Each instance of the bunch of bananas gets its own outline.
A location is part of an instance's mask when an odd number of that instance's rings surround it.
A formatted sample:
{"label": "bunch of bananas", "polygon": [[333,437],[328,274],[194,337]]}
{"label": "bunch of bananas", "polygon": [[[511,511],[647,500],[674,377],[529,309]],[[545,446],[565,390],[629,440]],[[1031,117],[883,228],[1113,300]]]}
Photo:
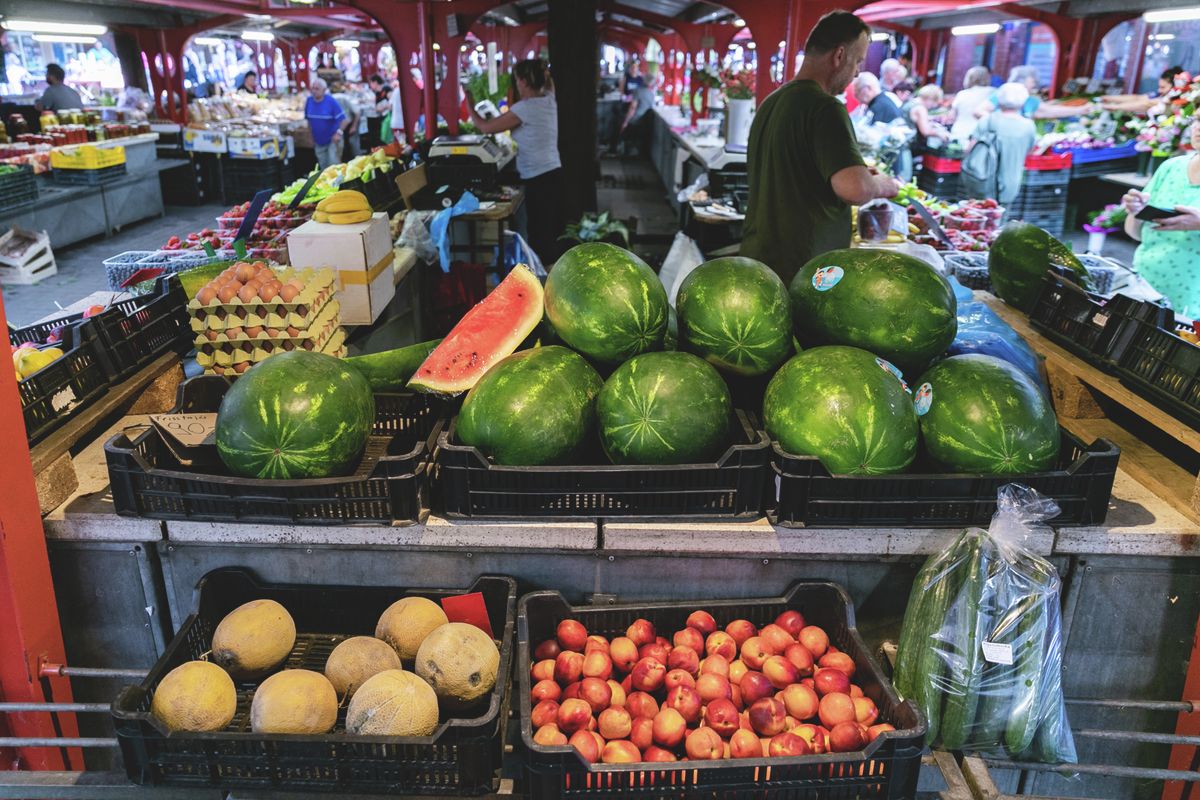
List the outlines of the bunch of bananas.
{"label": "bunch of bananas", "polygon": [[336,224],[350,224],[368,221],[372,216],[372,209],[365,195],[360,192],[352,190],[341,190],[326,198],[319,203],[314,214],[314,221]]}

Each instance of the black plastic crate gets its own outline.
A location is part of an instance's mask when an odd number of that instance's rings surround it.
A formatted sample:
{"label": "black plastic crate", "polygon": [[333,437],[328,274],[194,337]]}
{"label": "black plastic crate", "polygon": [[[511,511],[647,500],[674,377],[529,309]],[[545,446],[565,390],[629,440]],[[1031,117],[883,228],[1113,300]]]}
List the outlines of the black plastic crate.
{"label": "black plastic crate", "polygon": [[55,182],[67,185],[81,185],[90,186],[101,185],[123,177],[127,174],[127,166],[124,162],[108,167],[93,169],[52,169],[52,176]]}
{"label": "black plastic crate", "polygon": [[998,487],[1015,481],[1028,486],[1055,500],[1062,512],[1052,521],[1055,526],[1099,525],[1104,522],[1120,455],[1120,447],[1105,439],[1096,439],[1090,446],[1063,429],[1059,461],[1055,469],[1037,473],[1002,475],[928,472],[919,457],[906,473],[883,475],[831,475],[817,457],[792,455],[773,443],[774,467],[779,483],[778,500],[770,521],[785,527],[884,527],[953,528],[969,525],[988,525],[996,509],[996,494]]}
{"label": "black plastic crate", "polygon": [[[830,582],[798,582],[781,597],[668,603],[658,602],[600,606],[570,606],[558,592],[544,591],[524,595],[518,605],[518,680],[528,793],[533,800],[556,798],[613,798],[691,800],[809,800],[813,798],[911,798],[915,794],[927,723],[910,700],[901,701],[856,630],[853,604],[843,588]],[[621,636],[636,618],[647,618],[661,635],[684,628],[690,611],[702,608],[713,614],[720,627],[740,617],[762,627],[790,608],[801,611],[807,623],[823,627],[832,643],[855,659],[855,680],[880,711],[879,721],[891,724],[898,730],[883,733],[862,751],[781,758],[737,759],[676,763],[586,764],[571,746],[542,746],[533,742],[530,693],[531,649],[540,641],[554,637],[557,623],[566,618],[579,620],[591,634]]]}
{"label": "black plastic crate", "polygon": [[[70,322],[57,320],[9,331],[10,344],[17,345],[28,342],[43,343],[51,333],[57,332],[62,340],[55,345],[64,351],[64,355],[37,372],[17,383],[28,441],[31,444],[43,438],[66,422],[74,413],[92,402],[107,390],[112,369],[101,342],[98,328],[89,320]],[[51,345],[42,345],[40,350]]]}
{"label": "black plastic crate", "polygon": [[[162,519],[289,524],[385,524],[417,522],[427,502],[428,481],[434,444],[444,424],[439,402],[427,395],[415,394],[376,394],[376,419],[363,459],[353,474],[341,477],[288,480],[252,479],[230,474],[210,446],[191,467],[182,464],[153,425],[132,438],[126,433],[117,434],[104,445],[115,509],[118,514]],[[182,383],[174,413],[216,413],[230,382],[222,376],[199,376]]]}
{"label": "black plastic crate", "polygon": [[945,201],[951,202],[961,199],[959,174],[953,173],[939,173],[926,170],[918,172],[917,183],[919,188]]}
{"label": "black plastic crate", "polygon": [[1116,372],[1123,383],[1160,404],[1162,408],[1194,428],[1200,429],[1200,347],[1182,338],[1177,331],[1191,327],[1176,321],[1172,311],[1150,303],[1143,303],[1129,311],[1125,321],[1125,345],[1116,355]]}
{"label": "black plastic crate", "polygon": [[[140,685],[126,687],[112,704],[113,721],[130,781],[142,785],[322,792],[469,796],[495,791],[504,750],[511,699],[510,684],[515,620],[516,585],[513,578],[481,575],[468,588],[457,590],[260,583],[250,571],[226,567],[209,573],[198,583],[199,609],[185,620],[169,646]],[[429,737],[365,737],[345,733],[345,707],[339,709],[338,723],[328,735],[255,734],[249,730],[249,709],[256,683],[238,681],[238,710],[228,728],[213,733],[167,732],[149,712],[154,690],[167,672],[210,651],[213,631],[225,614],[247,601],[272,598],[286,607],[297,625],[297,643],[282,668],[323,671],[329,652],[344,639],[358,635],[373,636],[378,617],[391,603],[405,596],[420,596],[435,600],[468,592],[481,592],[501,655],[496,684],[485,707],[474,717],[454,717],[443,711],[439,728]]]}
{"label": "black plastic crate", "polygon": [[1081,163],[1077,160],[1073,162],[1071,170],[1071,179],[1094,178],[1113,173],[1135,172],[1138,159],[1135,157],[1087,162]]}
{"label": "black plastic crate", "polygon": [[742,410],[736,412],[738,438],[715,463],[679,465],[611,465],[598,454],[583,465],[525,466],[501,466],[490,463],[477,448],[459,443],[455,436],[456,417],[439,439],[435,483],[441,506],[449,518],[478,517],[496,519],[554,518],[559,519],[593,519],[610,518],[723,520],[760,518],[769,477],[769,442]]}
{"label": "black plastic crate", "polygon": [[27,165],[22,165],[15,171],[0,174],[0,210],[13,209],[32,202],[38,198],[38,187],[36,178],[31,168]]}
{"label": "black plastic crate", "polygon": [[1113,314],[1113,310],[1102,297],[1087,291],[1068,279],[1052,272],[1048,272],[1029,315],[1031,325],[1049,339],[1089,363],[1102,368],[1108,368],[1114,338],[1124,319]]}
{"label": "black plastic crate", "polygon": [[1071,169],[1060,169],[1058,170],[1026,170],[1022,186],[1053,187],[1065,187],[1070,183]]}

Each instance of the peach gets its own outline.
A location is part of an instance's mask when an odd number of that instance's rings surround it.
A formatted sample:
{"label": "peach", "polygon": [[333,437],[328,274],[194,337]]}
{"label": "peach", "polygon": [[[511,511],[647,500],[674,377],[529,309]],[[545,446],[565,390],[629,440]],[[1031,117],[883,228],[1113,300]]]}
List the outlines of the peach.
{"label": "peach", "polygon": [[760,672],[748,671],[742,678],[739,687],[743,701],[746,705],[751,705],[761,699],[772,696],[775,690],[769,679]]}
{"label": "peach", "polygon": [[559,729],[565,733],[572,733],[578,730],[586,730],[589,722],[592,718],[592,708],[586,701],[579,699],[567,699],[562,702],[557,713],[557,722]]}
{"label": "peach", "polygon": [[705,709],[705,723],[724,738],[730,738],[739,728],[739,712],[732,701],[724,698],[719,698],[710,702]]}
{"label": "peach", "polygon": [[567,619],[560,622],[556,630],[556,638],[562,650],[582,652],[588,637],[587,629],[578,621]]}
{"label": "peach", "polygon": [[689,758],[695,760],[716,760],[724,757],[724,743],[721,737],[711,728],[700,728],[689,734],[686,739],[685,748]]}
{"label": "peach", "polygon": [[705,651],[708,656],[719,655],[729,661],[734,660],[737,656],[738,642],[731,636],[727,633],[720,631],[716,631],[708,636],[705,643]]}
{"label": "peach", "polygon": [[739,647],[748,639],[758,634],[758,629],[749,620],[740,619],[730,622],[725,628],[725,632],[734,639],[736,643]]}
{"label": "peach", "polygon": [[691,613],[686,621],[686,626],[697,630],[705,636],[709,635],[717,630],[717,625],[715,620],[712,615],[702,610],[698,610]]}
{"label": "peach", "polygon": [[535,660],[555,659],[562,650],[556,639],[549,639],[540,643],[535,649],[533,655]]}
{"label": "peach", "polygon": [[694,676],[699,672],[700,659],[698,652],[688,645],[680,645],[671,650],[666,663],[669,670],[682,670]]}
{"label": "peach", "polygon": [[810,651],[803,644],[795,643],[787,647],[783,652],[783,656],[789,660],[797,669],[798,673],[803,677],[812,676],[814,669],[814,660]]}
{"label": "peach", "polygon": [[642,759],[641,751],[631,742],[626,740],[617,740],[606,743],[601,755],[601,762],[606,763],[636,763]]}
{"label": "peach", "polygon": [[780,654],[784,652],[789,645],[796,643],[795,639],[790,633],[780,626],[773,623],[762,628],[758,635],[760,639],[764,640],[769,646],[773,653]]}
{"label": "peach", "polygon": [[783,689],[799,680],[800,676],[795,666],[783,656],[773,655],[768,658],[763,666],[762,672],[776,689]]}
{"label": "peach", "polygon": [[847,675],[840,670],[828,668],[819,668],[814,675],[814,687],[819,695],[823,696],[832,693],[849,694],[851,684]]}
{"label": "peach", "polygon": [[677,686],[686,686],[694,689],[696,685],[696,681],[692,673],[681,669],[672,669],[667,672],[664,681],[664,687],[669,691]]}
{"label": "peach", "polygon": [[541,680],[532,687],[531,694],[531,698],[532,702],[537,703],[547,700],[559,700],[562,695],[562,691],[557,682],[550,680]]}
{"label": "peach", "polygon": [[625,673],[630,672],[639,659],[638,646],[630,639],[626,637],[617,637],[610,642],[609,654],[615,668]]}
{"label": "peach", "polygon": [[827,732],[823,727],[811,724],[803,724],[791,730],[791,732],[803,738],[809,745],[813,752],[818,753],[823,753],[828,749]]}
{"label": "peach", "polygon": [[555,659],[545,659],[535,663],[531,668],[531,678],[535,683],[544,680],[554,680]]}
{"label": "peach", "polygon": [[805,621],[803,616],[799,611],[793,610],[788,610],[780,614],[773,623],[784,629],[791,637],[796,638],[801,630],[805,627]]}
{"label": "peach", "polygon": [[703,702],[708,703],[719,698],[731,699],[732,695],[731,685],[726,677],[708,673],[700,676],[696,684],[696,690]]}
{"label": "peach", "polygon": [[614,680],[608,679],[607,683],[612,693],[610,706],[623,707],[626,703],[626,693],[621,684]]}
{"label": "peach", "polygon": [[699,722],[702,705],[702,700],[696,689],[684,686],[679,686],[669,691],[663,704],[663,708],[675,708],[689,725],[693,725]]}
{"label": "peach", "polygon": [[531,721],[534,728],[540,728],[547,724],[556,723],[559,703],[554,700],[547,699],[539,702],[534,706],[531,712]]}
{"label": "peach", "polygon": [[653,745],[644,749],[642,755],[645,762],[673,762],[677,761],[676,755],[670,751]]}
{"label": "peach", "polygon": [[688,647],[697,652],[704,649],[705,636],[698,629],[688,627],[674,633],[672,643],[674,647]]}
{"label": "peach", "polygon": [[625,636],[632,641],[638,647],[655,642],[657,638],[653,624],[649,621],[640,617],[632,623],[628,628]]}
{"label": "peach", "polygon": [[871,699],[863,697],[852,697],[852,701],[855,709],[855,718],[858,723],[868,726],[873,725],[878,716],[878,710],[875,704]]}
{"label": "peach", "polygon": [[829,640],[825,631],[821,628],[817,626],[807,626],[801,630],[798,636],[799,643],[803,644],[812,654],[815,658],[819,658],[829,649]]}
{"label": "peach", "polygon": [[773,698],[763,698],[752,704],[749,709],[749,720],[754,731],[765,737],[771,737],[783,732],[786,725],[786,710],[783,703]]}
{"label": "peach", "polygon": [[666,638],[658,634],[655,638],[655,643],[667,647],[669,650],[672,646],[672,642]]}
{"label": "peach", "polygon": [[561,651],[556,659],[555,668],[555,680],[564,685],[580,680],[582,676],[583,654],[571,651]]}
{"label": "peach", "polygon": [[731,683],[735,685],[739,684],[745,673],[750,669],[741,658],[732,662],[729,666],[729,670],[728,677]]}
{"label": "peach", "polygon": [[709,656],[701,661],[699,670],[701,674],[716,674],[728,677],[730,666],[729,660],[718,654],[714,654]]}
{"label": "peach", "polygon": [[589,704],[593,713],[599,713],[611,704],[612,692],[606,681],[596,677],[589,677],[582,680],[580,686],[580,698]]}
{"label": "peach", "polygon": [[624,739],[629,737],[632,729],[632,718],[627,710],[617,707],[609,707],[600,713],[598,720],[598,732],[606,739]]}
{"label": "peach", "polygon": [[576,681],[563,688],[560,700],[571,699],[581,699],[580,691],[581,687],[581,681]]}
{"label": "peach", "polygon": [[741,712],[739,716],[739,727],[744,730],[753,731],[753,727],[750,722],[748,709]]}
{"label": "peach", "polygon": [[593,650],[585,654],[580,673],[585,677],[597,678],[606,681],[612,676],[613,665],[610,657],[607,653],[597,650]]}
{"label": "peach", "polygon": [[829,745],[831,752],[850,752],[862,749],[867,744],[867,737],[862,726],[855,722],[849,721],[836,724],[830,729],[829,740]]}
{"label": "peach", "polygon": [[608,641],[605,637],[598,635],[588,635],[584,650],[585,655],[593,651],[598,651],[608,654],[610,646]]}
{"label": "peach", "polygon": [[786,731],[771,738],[768,750],[769,756],[774,757],[803,756],[811,753],[811,749],[807,741],[798,735]]}
{"label": "peach", "polygon": [[590,731],[582,730],[573,733],[568,742],[588,764],[592,764],[599,760],[604,744],[598,744],[596,735]]}
{"label": "peach", "polygon": [[845,673],[848,677],[852,678],[855,672],[856,666],[853,660],[848,654],[841,652],[834,653],[828,652],[818,660],[819,667],[837,669]]}
{"label": "peach", "polygon": [[640,659],[651,658],[666,666],[669,660],[670,650],[668,646],[658,642],[654,642],[640,647],[639,652]]}
{"label": "peach", "polygon": [[873,725],[868,728],[868,742],[874,741],[879,735],[886,732],[895,730],[894,726],[886,723],[882,723]]}
{"label": "peach", "polygon": [[729,741],[730,753],[733,758],[757,758],[762,757],[762,747],[756,734],[751,730],[739,729],[733,733]]}
{"label": "peach", "polygon": [[627,695],[626,708],[634,719],[641,717],[653,718],[657,714],[660,709],[657,701],[648,693],[637,691]]}
{"label": "peach", "polygon": [[864,695],[862,689],[858,685],[851,683],[849,694],[853,697],[863,697]]}
{"label": "peach", "polygon": [[664,708],[654,717],[652,730],[654,743],[663,748],[671,749],[679,745],[684,740],[687,730],[686,722],[680,713],[673,708]]}
{"label": "peach", "polygon": [[631,732],[629,738],[640,750],[644,751],[653,745],[653,718],[641,717],[633,720],[631,727]]}
{"label": "peach", "polygon": [[793,684],[784,689],[782,693],[782,699],[789,715],[798,720],[806,720],[816,716],[819,708],[819,699],[814,689],[798,684]]}
{"label": "peach", "polygon": [[831,730],[835,726],[844,722],[856,722],[855,708],[852,700],[847,694],[839,693],[831,693],[823,696],[819,702],[818,716],[822,724]]}
{"label": "peach", "polygon": [[744,700],[739,686],[735,684],[731,684],[731,700],[739,711],[739,712],[744,709]]}
{"label": "peach", "polygon": [[632,687],[638,691],[653,692],[661,688],[665,680],[666,668],[664,664],[653,658],[642,658],[636,664],[630,674]]}
{"label": "peach", "polygon": [[815,682],[812,676],[802,678],[799,682],[803,685],[807,686],[815,690]]}
{"label": "peach", "polygon": [[535,733],[532,740],[537,744],[544,746],[566,745],[568,741],[567,737],[562,733],[556,725],[552,724],[548,724],[539,728]]}
{"label": "peach", "polygon": [[761,670],[766,659],[780,651],[773,648],[770,643],[760,636],[753,636],[742,643],[740,650],[740,659],[749,669]]}
{"label": "peach", "polygon": [[625,693],[627,695],[633,691],[632,682],[632,675],[626,675],[620,682],[620,686]]}

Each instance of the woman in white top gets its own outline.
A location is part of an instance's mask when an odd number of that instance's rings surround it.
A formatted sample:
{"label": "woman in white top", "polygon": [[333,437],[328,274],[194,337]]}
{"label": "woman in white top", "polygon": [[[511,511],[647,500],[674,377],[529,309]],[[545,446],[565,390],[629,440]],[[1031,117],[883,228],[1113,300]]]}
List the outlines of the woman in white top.
{"label": "woman in white top", "polygon": [[964,78],[964,88],[955,95],[951,108],[951,117],[953,121],[950,131],[951,138],[963,142],[969,140],[981,118],[975,113],[988,103],[993,91],[990,85],[990,72],[986,67],[976,66],[968,70]]}
{"label": "woman in white top", "polygon": [[513,68],[513,76],[520,98],[508,111],[493,119],[484,119],[475,111],[473,97],[470,106],[472,121],[484,134],[510,130],[517,145],[517,170],[525,186],[525,207],[527,214],[527,241],[547,266],[552,264],[563,251],[559,239],[565,228],[566,191],[557,140],[557,107],[551,80],[545,64],[540,58],[518,62]]}

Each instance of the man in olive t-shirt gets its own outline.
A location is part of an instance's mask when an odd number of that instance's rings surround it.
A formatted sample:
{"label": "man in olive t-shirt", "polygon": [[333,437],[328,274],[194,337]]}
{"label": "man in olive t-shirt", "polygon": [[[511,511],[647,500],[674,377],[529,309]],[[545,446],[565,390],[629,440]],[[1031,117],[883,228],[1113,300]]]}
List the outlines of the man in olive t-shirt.
{"label": "man in olive t-shirt", "polygon": [[806,42],[804,63],[794,79],[770,94],[756,113],[749,136],[747,164],[750,194],[740,255],[758,259],[776,271],[787,285],[808,259],[830,250],[848,247],[851,239],[850,204],[862,204],[878,197],[894,197],[902,186],[896,179],[872,174],[863,163],[850,119],[843,104],[834,96],[860,71],[869,42],[869,29],[857,16],[841,10],[823,15]]}

